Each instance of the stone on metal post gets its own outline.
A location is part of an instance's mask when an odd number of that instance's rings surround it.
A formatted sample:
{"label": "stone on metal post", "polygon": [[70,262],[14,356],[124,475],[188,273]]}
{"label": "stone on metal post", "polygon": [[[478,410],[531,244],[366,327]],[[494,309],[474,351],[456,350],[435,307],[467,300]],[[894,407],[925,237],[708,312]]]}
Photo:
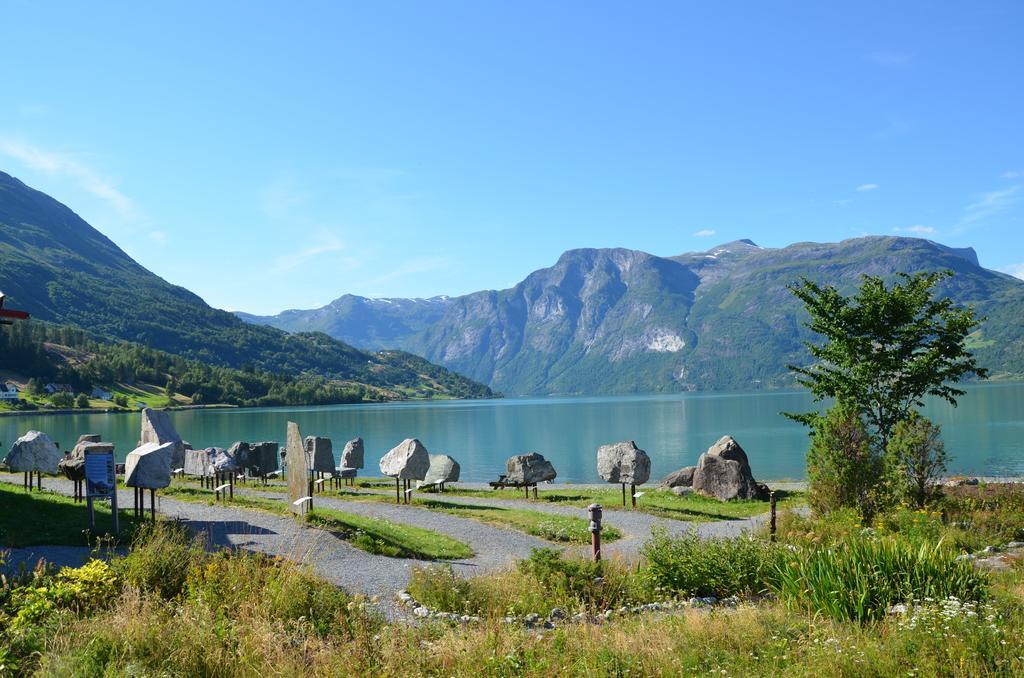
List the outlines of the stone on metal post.
{"label": "stone on metal post", "polygon": [[600,537],[601,531],[602,509],[601,505],[597,504],[591,504],[588,508],[588,515],[590,520],[589,529],[592,535],[592,558],[595,563],[601,561],[601,544]]}

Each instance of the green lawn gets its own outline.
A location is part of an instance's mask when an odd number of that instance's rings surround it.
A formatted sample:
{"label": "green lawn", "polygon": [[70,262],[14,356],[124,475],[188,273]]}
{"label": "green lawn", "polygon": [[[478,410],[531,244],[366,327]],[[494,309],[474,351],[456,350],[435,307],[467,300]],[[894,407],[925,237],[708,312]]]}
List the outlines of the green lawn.
{"label": "green lawn", "polygon": [[[449,536],[430,530],[328,509],[316,508],[305,517],[308,523],[327,530],[354,546],[368,552],[390,557],[413,558],[426,560],[470,558],[475,554],[468,545]],[[229,506],[270,512],[283,515],[291,515],[291,509],[284,500],[247,495],[235,491],[233,499],[228,502]],[[180,500],[211,504],[215,501],[213,491],[196,486],[189,486],[176,479],[171,486],[161,491],[161,495]]]}
{"label": "green lawn", "polygon": [[472,549],[463,542],[434,531],[324,508],[316,508],[306,515],[307,522],[337,535],[364,550],[387,556],[430,560],[471,558],[475,555]]}
{"label": "green lawn", "polygon": [[[85,502],[75,504],[71,498],[47,490],[27,492],[18,485],[0,480],[0,515],[3,519],[0,523],[0,546],[10,548],[40,545],[55,545],[88,546],[95,545],[90,539],[88,533],[88,510]],[[109,502],[94,501],[97,533],[108,534],[112,528],[112,517]],[[134,530],[135,522],[130,510],[122,507],[119,513],[121,535],[119,541],[126,542]]]}
{"label": "green lawn", "polygon": [[[581,544],[590,543],[589,521],[582,517],[554,515],[535,510],[497,506],[470,505],[446,501],[433,494],[427,496],[413,494],[411,505],[480,521],[492,525],[514,529],[555,542]],[[324,495],[354,501],[394,502],[394,495],[366,492],[343,488],[342,490],[325,490]],[[601,531],[605,541],[612,541],[621,538],[621,534],[614,528],[606,527]]]}
{"label": "green lawn", "polygon": [[[644,492],[638,499],[636,510],[661,517],[692,522],[708,522],[721,520],[742,519],[768,512],[770,504],[766,501],[739,501],[723,502],[696,494],[680,497],[666,489],[650,487],[639,487],[637,492]],[[581,488],[552,490],[539,489],[537,502],[541,501],[584,508],[593,503],[601,504],[605,509],[633,510],[631,508],[623,509],[621,485],[604,488]],[[446,495],[501,499],[524,499],[523,491],[510,489],[494,490],[447,488],[443,495],[433,490],[423,492],[433,497],[442,497]],[[804,493],[778,491],[778,508],[792,508],[804,503]],[[627,503],[629,498],[627,489]]]}

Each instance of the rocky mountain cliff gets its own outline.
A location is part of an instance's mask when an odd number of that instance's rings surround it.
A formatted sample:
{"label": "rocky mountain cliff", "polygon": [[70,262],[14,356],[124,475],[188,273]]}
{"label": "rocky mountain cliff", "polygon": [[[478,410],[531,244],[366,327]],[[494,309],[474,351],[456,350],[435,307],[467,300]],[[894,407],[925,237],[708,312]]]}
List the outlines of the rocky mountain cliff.
{"label": "rocky mountain cliff", "polygon": [[364,348],[401,347],[510,393],[609,393],[786,387],[794,383],[784,365],[807,360],[802,341],[809,339],[803,309],[785,287],[803,276],[853,292],[864,273],[892,279],[900,272],[951,269],[957,274],[938,290],[961,304],[973,304],[987,319],[971,341],[982,363],[996,374],[1024,375],[1024,281],[980,267],[974,250],[952,248],[920,238],[865,237],[834,243],[800,243],[777,249],[762,248],[747,239],[724,244],[706,251],[663,257],[625,249],[583,249],[566,252],[554,266],[534,272],[513,288],[431,300],[430,314],[423,313],[422,300],[405,300],[414,311],[403,316],[401,300],[370,300],[349,296],[316,311],[290,311],[272,318],[250,318],[288,330],[301,329],[311,322]]}

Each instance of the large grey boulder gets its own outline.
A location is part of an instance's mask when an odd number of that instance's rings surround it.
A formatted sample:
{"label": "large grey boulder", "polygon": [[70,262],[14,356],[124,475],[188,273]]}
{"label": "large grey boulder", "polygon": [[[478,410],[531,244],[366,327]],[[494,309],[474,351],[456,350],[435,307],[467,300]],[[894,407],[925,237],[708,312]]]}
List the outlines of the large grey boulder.
{"label": "large grey boulder", "polygon": [[364,468],[364,443],[362,437],[357,437],[347,442],[342,452],[339,463],[339,467],[343,469],[352,469],[342,471],[342,477],[355,477],[356,473],[356,469],[360,469]]}
{"label": "large grey boulder", "polygon": [[422,487],[458,481],[460,476],[460,466],[456,460],[449,455],[441,454],[429,455],[429,468],[423,480],[417,483],[417,487]]}
{"label": "large grey boulder", "polygon": [[184,475],[203,477],[210,475],[210,467],[214,457],[218,448],[211,447],[198,450],[192,449],[185,450]]}
{"label": "large grey boulder", "polygon": [[670,488],[683,487],[692,487],[694,474],[696,470],[697,466],[687,466],[671,473],[664,478],[661,482],[662,486]]}
{"label": "large grey boulder", "polygon": [[600,446],[597,451],[597,465],[598,471],[602,478],[610,483],[643,484],[649,480],[651,463],[649,457],[645,451],[638,448],[633,440]]}
{"label": "large grey boulder", "polygon": [[522,455],[511,456],[506,462],[506,481],[522,485],[532,485],[542,482],[555,480],[557,474],[552,464],[541,455],[535,452]]}
{"label": "large grey boulder", "polygon": [[58,464],[61,471],[69,480],[84,480],[86,475],[85,470],[85,461],[86,455],[91,453],[114,454],[114,444],[102,442],[82,442],[77,444],[70,454]]}
{"label": "large grey boulder", "polygon": [[168,412],[144,408],[142,412],[140,445],[147,443],[173,443],[171,462],[174,469],[183,467],[185,459],[185,444],[173,425]]}
{"label": "large grey boulder", "polygon": [[700,457],[693,478],[693,488],[698,493],[724,501],[739,499],[767,499],[767,488],[757,483],[752,474],[746,454],[740,445],[730,436],[723,436]]}
{"label": "large grey boulder", "polygon": [[227,456],[234,460],[234,468],[231,470],[242,471],[248,466],[251,452],[251,447],[249,443],[244,441],[236,441],[227,449]]}
{"label": "large grey boulder", "polygon": [[315,436],[307,436],[305,439],[305,449],[307,456],[307,463],[309,470],[318,473],[328,473],[333,474],[336,468],[333,452],[332,442],[330,438]]}
{"label": "large grey boulder", "polygon": [[240,469],[235,457],[229,449],[217,447],[207,448],[210,452],[209,456],[210,460],[208,469],[208,473],[212,474],[226,472],[236,472]]}
{"label": "large grey boulder", "polygon": [[27,472],[58,473],[58,463],[64,458],[56,444],[44,433],[37,431],[30,431],[16,440],[4,461],[11,472]]}
{"label": "large grey boulder", "polygon": [[[58,464],[59,471],[67,478],[74,481],[85,480],[85,446],[100,443],[101,438],[100,434],[84,434],[79,436],[77,443],[71,452],[67,453],[64,457]],[[113,446],[111,443],[109,446],[111,453],[113,450]]]}
{"label": "large grey boulder", "polygon": [[279,455],[280,447],[279,443],[271,441],[264,441],[256,443],[250,443],[249,457],[247,467],[248,473],[252,476],[262,476],[278,470],[279,468]]}
{"label": "large grey boulder", "polygon": [[171,482],[172,460],[175,449],[175,442],[159,443],[152,442],[143,444],[127,455],[125,463],[125,485],[132,487],[151,489],[160,489],[168,486]]}
{"label": "large grey boulder", "polygon": [[430,461],[428,451],[418,439],[406,439],[389,451],[379,462],[380,471],[383,475],[403,480],[421,480],[425,478],[430,466]]}

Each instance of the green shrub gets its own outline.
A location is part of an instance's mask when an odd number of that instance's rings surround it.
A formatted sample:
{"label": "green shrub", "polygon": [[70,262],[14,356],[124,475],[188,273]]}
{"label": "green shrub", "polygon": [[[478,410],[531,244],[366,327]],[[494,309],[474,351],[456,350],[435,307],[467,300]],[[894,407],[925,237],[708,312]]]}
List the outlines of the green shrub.
{"label": "green shrub", "polygon": [[860,513],[863,524],[870,525],[875,514],[888,503],[885,459],[872,449],[871,439],[857,409],[852,405],[839,401],[825,415],[816,420],[807,457],[808,502],[814,512],[822,516],[840,508],[856,508]]}
{"label": "green shrub", "polygon": [[869,536],[852,536],[831,546],[794,550],[777,566],[776,589],[789,606],[804,608],[836,619],[863,622],[881,619],[892,605],[927,599],[938,600],[954,597],[960,600],[982,600],[987,594],[988,579],[967,560],[957,561],[953,552],[941,543],[916,546],[896,538],[881,538]]}
{"label": "green shrub", "polygon": [[163,523],[150,526],[142,526],[137,533],[130,551],[125,557],[114,559],[111,563],[118,575],[129,585],[145,591],[155,592],[165,599],[174,598],[182,592],[190,569],[203,562],[206,555],[201,538],[191,536],[186,527]]}
{"label": "green shrub", "polygon": [[646,562],[646,574],[657,588],[674,594],[725,597],[744,594],[760,594],[770,588],[777,573],[782,554],[780,547],[772,543],[744,536],[734,538],[702,539],[693,532],[680,536],[670,536],[663,530],[655,530],[651,538],[640,550]]}
{"label": "green shrub", "polygon": [[292,622],[300,619],[309,624],[318,636],[323,637],[331,633],[350,635],[349,604],[353,599],[343,591],[316,578],[303,568],[290,562],[258,554],[248,554],[243,557],[226,550],[208,556],[204,562],[189,569],[182,599],[185,604],[202,605],[208,609],[222,612],[258,609],[261,618],[282,622]]}
{"label": "green shrub", "polygon": [[893,434],[887,445],[887,451],[895,473],[894,480],[899,491],[918,508],[922,508],[941,493],[939,482],[947,471],[947,457],[941,437],[941,427],[914,412],[907,420],[901,421],[894,427]]}

